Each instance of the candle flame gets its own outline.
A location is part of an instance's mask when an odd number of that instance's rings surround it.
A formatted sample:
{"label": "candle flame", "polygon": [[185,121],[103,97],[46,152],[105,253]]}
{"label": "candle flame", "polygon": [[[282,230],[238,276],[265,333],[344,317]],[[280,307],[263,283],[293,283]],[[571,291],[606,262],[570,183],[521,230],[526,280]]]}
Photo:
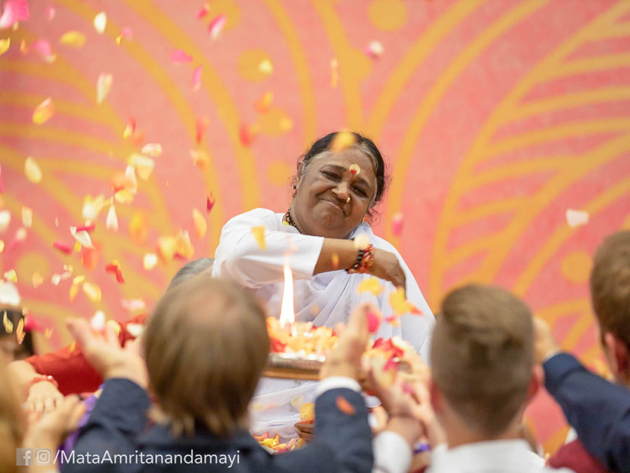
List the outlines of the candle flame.
{"label": "candle flame", "polygon": [[280,325],[283,329],[287,323],[292,324],[295,322],[295,318],[293,298],[293,283],[292,272],[289,266],[285,264],[284,269],[284,277],[285,283],[280,318]]}

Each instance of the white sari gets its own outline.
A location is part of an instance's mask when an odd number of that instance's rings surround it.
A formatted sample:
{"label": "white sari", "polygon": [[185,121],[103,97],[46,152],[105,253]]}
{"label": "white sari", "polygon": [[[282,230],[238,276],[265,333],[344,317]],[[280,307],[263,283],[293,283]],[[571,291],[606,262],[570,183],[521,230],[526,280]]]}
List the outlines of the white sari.
{"label": "white sari", "polygon": [[[296,321],[311,321],[316,326],[334,327],[337,323],[346,321],[354,308],[364,302],[374,302],[385,316],[393,313],[389,303],[389,296],[395,289],[393,284],[382,280],[384,291],[377,297],[368,292],[357,294],[358,284],[372,276],[368,274],[350,274],[343,270],[334,271],[312,275],[325,238],[300,234],[295,227],[282,224],[283,214],[264,209],[256,209],[232,218],[223,228],[212,271],[213,276],[226,278],[234,281],[266,303],[269,315],[279,317],[284,286],[283,266],[287,263],[292,270],[294,279],[294,305]],[[312,402],[315,382],[308,382],[262,378],[252,403],[252,432],[258,434],[269,431],[272,436],[277,432],[285,438],[295,435],[293,424],[299,421],[299,405],[304,402]],[[428,361],[429,337],[435,319],[413,276],[397,250],[385,240],[373,234],[369,224],[363,223],[350,235],[367,234],[373,247],[395,253],[406,275],[407,299],[423,312],[423,316],[409,314],[402,316],[398,328],[383,321],[375,338],[397,336],[408,342]],[[252,227],[265,227],[266,251],[261,250],[252,232]]]}

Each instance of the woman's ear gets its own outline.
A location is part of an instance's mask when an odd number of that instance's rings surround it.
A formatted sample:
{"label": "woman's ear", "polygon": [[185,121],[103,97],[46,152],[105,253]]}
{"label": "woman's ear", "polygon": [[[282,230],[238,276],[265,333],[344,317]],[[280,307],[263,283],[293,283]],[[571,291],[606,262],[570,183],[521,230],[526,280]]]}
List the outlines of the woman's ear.
{"label": "woman's ear", "polygon": [[604,335],[603,340],[604,348],[607,353],[611,369],[615,378],[624,377],[628,377],[630,370],[630,362],[628,349],[625,344],[621,341],[612,333],[609,332]]}

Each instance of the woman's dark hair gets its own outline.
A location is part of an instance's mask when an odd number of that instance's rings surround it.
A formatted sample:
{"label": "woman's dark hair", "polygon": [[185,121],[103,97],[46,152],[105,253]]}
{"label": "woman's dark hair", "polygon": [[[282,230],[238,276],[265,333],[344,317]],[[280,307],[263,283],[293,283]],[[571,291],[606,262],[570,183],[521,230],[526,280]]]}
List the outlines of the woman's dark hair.
{"label": "woman's dark hair", "polygon": [[[386,172],[386,166],[382,156],[376,145],[368,138],[356,132],[351,132],[354,136],[356,141],[354,145],[363,151],[370,159],[372,163],[377,182],[377,188],[374,200],[374,205],[381,200],[386,188],[388,179]],[[306,170],[311,159],[316,156],[324,152],[329,151],[335,137],[340,132],[333,132],[317,140],[310,148],[300,159],[303,163],[302,174]],[[371,215],[369,210],[367,214]]]}

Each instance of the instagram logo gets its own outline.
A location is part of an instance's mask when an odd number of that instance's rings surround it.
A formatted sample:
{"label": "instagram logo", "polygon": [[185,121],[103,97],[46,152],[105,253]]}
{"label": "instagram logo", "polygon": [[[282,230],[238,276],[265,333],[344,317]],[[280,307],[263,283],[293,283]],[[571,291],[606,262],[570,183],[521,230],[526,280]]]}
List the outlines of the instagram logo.
{"label": "instagram logo", "polygon": [[49,449],[38,449],[37,451],[36,449],[35,464],[38,465],[49,465],[52,461],[52,451]]}

